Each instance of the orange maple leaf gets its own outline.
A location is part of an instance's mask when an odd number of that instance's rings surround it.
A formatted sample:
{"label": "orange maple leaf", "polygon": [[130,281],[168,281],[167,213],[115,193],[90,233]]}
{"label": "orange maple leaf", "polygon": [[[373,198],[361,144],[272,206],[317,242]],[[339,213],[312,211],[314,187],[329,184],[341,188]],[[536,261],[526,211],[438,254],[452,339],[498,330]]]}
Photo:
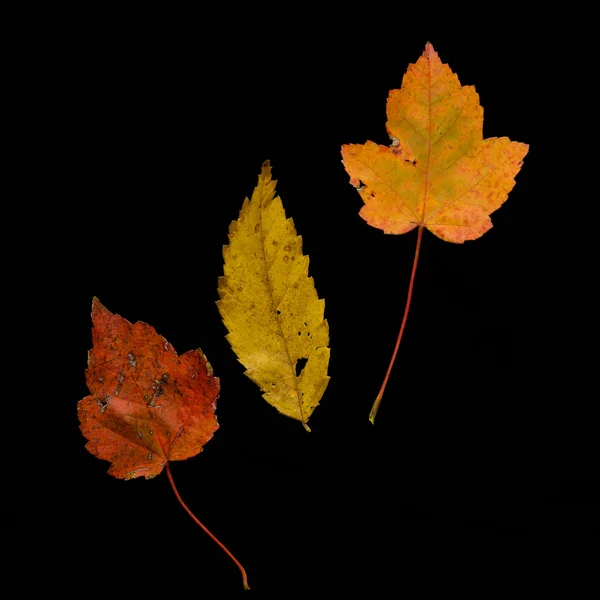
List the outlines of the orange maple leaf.
{"label": "orange maple leaf", "polygon": [[392,140],[390,147],[367,141],[364,145],[352,144],[342,146],[343,165],[350,176],[350,183],[357,188],[364,203],[359,215],[371,225],[387,233],[402,234],[418,227],[417,245],[404,316],[396,346],[383,384],[370,415],[373,422],[395,359],[408,314],[423,229],[428,229],[443,240],[458,243],[479,238],[493,226],[489,215],[503,204],[515,183],[514,179],[528,150],[528,145],[510,140],[506,137],[483,139],[483,110],[473,86],[461,86],[457,76],[441,60],[431,44],[427,43],[424,53],[415,64],[410,64],[399,89],[390,91],[387,103],[387,130]]}

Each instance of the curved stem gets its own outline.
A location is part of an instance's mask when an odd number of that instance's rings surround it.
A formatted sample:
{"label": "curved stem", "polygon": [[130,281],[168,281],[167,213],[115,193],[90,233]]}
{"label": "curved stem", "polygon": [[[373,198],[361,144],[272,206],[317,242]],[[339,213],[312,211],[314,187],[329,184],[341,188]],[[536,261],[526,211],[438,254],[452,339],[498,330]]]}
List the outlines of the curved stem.
{"label": "curved stem", "polygon": [[420,224],[418,231],[417,242],[410,281],[403,319],[401,325],[395,348],[384,380],[380,390],[370,412],[369,419],[374,425],[376,415],[384,393],[390,374],[393,365],[396,357],[407,320],[411,300],[415,277],[419,254],[423,231],[423,226]]}
{"label": "curved stem", "polygon": [[166,463],[166,470],[169,481],[178,500],[185,510],[192,518],[219,546],[234,562],[242,574],[244,589],[246,590],[250,590],[247,579],[246,573],[243,567],[227,548],[203,525],[191,511],[183,501],[175,485],[171,472],[168,460]]}

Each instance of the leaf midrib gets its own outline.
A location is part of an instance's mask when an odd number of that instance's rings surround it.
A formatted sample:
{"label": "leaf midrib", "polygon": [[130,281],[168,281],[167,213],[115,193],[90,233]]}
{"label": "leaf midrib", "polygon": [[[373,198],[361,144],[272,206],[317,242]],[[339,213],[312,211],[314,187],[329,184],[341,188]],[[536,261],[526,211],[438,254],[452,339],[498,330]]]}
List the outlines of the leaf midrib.
{"label": "leaf midrib", "polygon": [[292,363],[285,336],[284,337],[280,316],[277,312],[277,309],[274,305],[274,298],[273,287],[270,276],[270,269],[267,268],[267,260],[265,246],[265,241],[263,223],[263,203],[264,197],[261,193],[259,211],[260,235],[261,247],[263,255],[263,260],[265,271],[265,277],[268,285],[267,286],[271,302],[271,309],[275,316],[276,321],[279,328],[279,333],[286,353],[287,359],[294,384],[293,388],[296,393],[300,415],[300,420],[307,429],[306,421],[304,417],[297,379],[294,367]]}

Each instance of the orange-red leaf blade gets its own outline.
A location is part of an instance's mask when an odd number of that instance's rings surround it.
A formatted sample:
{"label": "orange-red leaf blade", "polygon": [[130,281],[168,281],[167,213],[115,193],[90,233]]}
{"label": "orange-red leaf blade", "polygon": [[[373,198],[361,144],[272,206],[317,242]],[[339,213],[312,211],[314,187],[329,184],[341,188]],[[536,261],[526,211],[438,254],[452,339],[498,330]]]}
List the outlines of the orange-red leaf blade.
{"label": "orange-red leaf blade", "polygon": [[92,328],[93,348],[89,353],[86,380],[91,394],[78,402],[78,412],[81,431],[88,441],[85,447],[97,457],[111,462],[109,473],[117,478],[153,477],[160,473],[168,460],[183,460],[199,453],[218,427],[215,412],[220,382],[213,374],[210,365],[200,350],[189,351],[179,357],[171,344],[148,324],[141,322],[133,324],[118,315],[112,314],[94,297],[92,308]]}

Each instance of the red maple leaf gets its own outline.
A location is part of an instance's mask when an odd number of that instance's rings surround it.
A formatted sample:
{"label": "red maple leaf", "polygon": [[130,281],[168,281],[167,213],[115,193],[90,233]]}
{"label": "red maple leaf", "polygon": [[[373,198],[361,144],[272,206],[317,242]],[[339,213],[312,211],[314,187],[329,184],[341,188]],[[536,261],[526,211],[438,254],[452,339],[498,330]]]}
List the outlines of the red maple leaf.
{"label": "red maple leaf", "polygon": [[143,476],[148,479],[156,476],[165,468],[172,487],[180,503],[195,521],[234,561],[242,573],[245,588],[249,590],[246,574],[242,566],[214,535],[198,520],[184,503],[175,487],[168,461],[187,459],[198,454],[219,427],[215,414],[220,385],[219,379],[214,376],[210,364],[200,349],[189,351],[179,356],[171,344],[148,324],[139,321],[134,324],[106,309],[96,297],[92,304],[93,348],[89,353],[86,380],[90,395],[79,401],[77,406],[81,431],[88,441],[85,447],[97,457],[111,462],[109,473],[118,478],[129,479]]}

